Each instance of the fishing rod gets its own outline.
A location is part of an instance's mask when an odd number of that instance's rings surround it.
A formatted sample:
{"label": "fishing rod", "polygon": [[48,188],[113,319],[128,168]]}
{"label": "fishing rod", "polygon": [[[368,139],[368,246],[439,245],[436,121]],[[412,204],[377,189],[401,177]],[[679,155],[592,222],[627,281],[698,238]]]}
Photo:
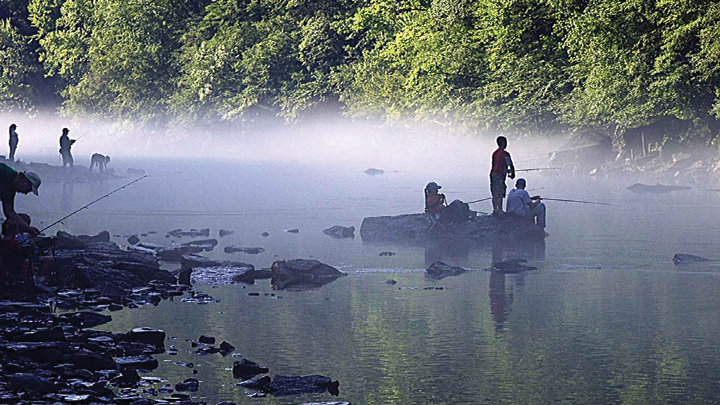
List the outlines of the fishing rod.
{"label": "fishing rod", "polygon": [[[470,204],[485,201],[492,199],[492,197],[489,197],[485,198],[469,202],[466,204]],[[539,187],[541,188],[535,188],[527,190],[528,192],[531,191],[540,190],[545,188],[543,187]]]}
{"label": "fishing rod", "polygon": [[520,169],[516,169],[515,172],[535,171],[548,170],[561,170],[561,168],[549,167],[545,167],[547,168],[538,168]]}
{"label": "fishing rod", "polygon": [[549,198],[541,197],[540,200],[556,201],[563,202],[583,203],[584,204],[602,205],[607,206],[614,206],[618,207],[620,205],[607,203],[598,202],[584,201],[579,200],[561,199]]}
{"label": "fishing rod", "polygon": [[39,231],[41,233],[55,225],[60,223],[66,219],[97,202],[111,195],[116,192],[121,190],[127,187],[132,184],[137,182],[149,176],[145,175],[137,179],[102,196],[82,207],[76,210],[57,221]]}

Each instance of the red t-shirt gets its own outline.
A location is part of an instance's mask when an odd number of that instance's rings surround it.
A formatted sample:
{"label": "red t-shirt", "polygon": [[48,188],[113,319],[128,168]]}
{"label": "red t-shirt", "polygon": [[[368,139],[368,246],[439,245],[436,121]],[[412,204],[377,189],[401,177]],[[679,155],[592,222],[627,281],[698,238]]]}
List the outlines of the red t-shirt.
{"label": "red t-shirt", "polygon": [[492,155],[492,166],[491,173],[501,178],[505,178],[507,174],[507,167],[512,165],[510,154],[506,151],[502,149],[498,148]]}

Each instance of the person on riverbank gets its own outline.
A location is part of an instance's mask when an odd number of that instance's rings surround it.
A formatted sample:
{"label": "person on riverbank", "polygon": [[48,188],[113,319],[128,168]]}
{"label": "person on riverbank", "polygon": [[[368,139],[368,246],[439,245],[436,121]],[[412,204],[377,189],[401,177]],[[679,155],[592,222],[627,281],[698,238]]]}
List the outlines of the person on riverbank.
{"label": "person on riverbank", "polygon": [[434,182],[431,182],[426,185],[425,192],[425,211],[429,214],[433,215],[443,223],[458,223],[468,221],[471,217],[471,212],[469,209],[469,205],[459,200],[455,200],[446,206],[446,198],[444,194],[439,193],[439,189],[443,187]]}
{"label": "person on riverbank", "polygon": [[38,196],[38,189],[41,184],[41,179],[35,172],[18,172],[9,166],[0,163],[0,200],[2,203],[3,211],[5,218],[14,222],[18,225],[20,232],[26,232],[32,236],[39,234],[39,230],[26,223],[16,212],[14,208],[14,200],[17,192],[24,194],[31,192]]}
{"label": "person on riverbank", "polygon": [[511,190],[508,196],[506,209],[507,213],[529,219],[534,223],[543,228],[546,226],[546,209],[545,204],[541,202],[541,196],[530,196],[526,189],[526,180],[520,177],[515,184],[515,189]]}
{"label": "person on riverbank", "polygon": [[68,164],[72,169],[74,161],[71,153],[71,149],[72,145],[76,142],[76,140],[70,139],[68,135],[70,129],[66,128],[62,128],[62,134],[59,141],[60,143],[60,149],[59,151],[62,157],[63,163],[63,167],[66,167]]}
{"label": "person on riverbank", "polygon": [[507,147],[507,139],[503,136],[499,136],[496,140],[498,148],[492,155],[492,159],[490,177],[490,186],[492,198],[493,210],[493,215],[500,215],[504,212],[502,208],[507,189],[505,181],[506,177],[515,178],[515,169],[509,153],[505,150]]}
{"label": "person on riverbank", "polygon": [[9,152],[8,161],[14,162],[15,158],[15,154],[19,140],[18,135],[16,131],[17,126],[14,123],[9,126]]}
{"label": "person on riverbank", "polygon": [[96,165],[99,173],[103,173],[107,169],[107,165],[110,161],[110,157],[103,155],[99,153],[94,153],[91,157],[90,171],[91,173]]}

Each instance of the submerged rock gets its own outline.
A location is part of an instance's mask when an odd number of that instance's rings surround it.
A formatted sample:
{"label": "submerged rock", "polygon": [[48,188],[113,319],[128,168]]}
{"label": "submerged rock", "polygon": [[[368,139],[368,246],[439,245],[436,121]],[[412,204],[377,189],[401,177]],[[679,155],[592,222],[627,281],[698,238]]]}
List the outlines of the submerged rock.
{"label": "submerged rock", "polygon": [[712,260],[701,257],[693,255],[687,254],[675,254],[673,258],[673,262],[675,265],[679,265],[691,263],[702,262],[707,262]]}
{"label": "submerged rock", "polygon": [[529,266],[523,265],[528,261],[523,259],[513,259],[505,261],[492,264],[494,265],[488,270],[494,271],[500,273],[518,273],[531,270],[536,270],[536,267]]}
{"label": "submerged rock", "polygon": [[333,267],[315,260],[298,259],[274,262],[271,267],[272,278],[271,283],[275,289],[285,289],[291,287],[299,289],[312,288],[317,288],[347,274],[339,271]]}
{"label": "submerged rock", "polygon": [[432,264],[426,271],[426,275],[431,278],[436,279],[441,279],[446,277],[459,275],[467,272],[467,270],[463,268],[456,266],[451,266],[439,261]]}
{"label": "submerged rock", "polygon": [[511,216],[498,217],[490,216],[480,216],[471,221],[455,224],[441,224],[435,225],[427,214],[407,214],[396,216],[368,217],[363,220],[360,230],[360,234],[364,242],[385,242],[389,241],[422,243],[429,239],[467,239],[478,242],[489,243],[499,239],[542,239],[546,237],[544,229],[519,217]]}
{"label": "submerged rock", "polygon": [[217,239],[203,239],[201,240],[196,240],[184,243],[181,245],[186,247],[193,246],[199,247],[207,251],[213,250],[219,243]]}
{"label": "submerged rock", "polygon": [[236,385],[246,388],[259,391],[264,389],[271,381],[271,378],[268,376],[258,377],[254,378],[237,383]]}
{"label": "submerged rock", "polygon": [[261,253],[265,251],[265,249],[261,247],[246,247],[248,248],[233,246],[235,245],[229,245],[224,248],[224,252],[227,253],[232,253],[241,252],[249,254],[257,254]]}
{"label": "submerged rock", "polygon": [[199,389],[199,382],[197,379],[191,378],[187,379],[182,382],[175,385],[175,390],[179,392],[197,392]]}
{"label": "submerged rock", "polygon": [[330,380],[330,378],[319,375],[295,376],[283,376],[279,375],[272,378],[271,382],[264,387],[263,390],[270,393],[275,396],[280,396],[297,395],[311,393],[329,392],[334,395],[338,395],[339,382]]}
{"label": "submerged rock", "polygon": [[336,225],[326,229],[322,232],[337,239],[346,238],[354,238],[355,229],[353,226],[347,227]]}
{"label": "submerged rock", "polygon": [[242,379],[244,380],[255,376],[259,374],[267,373],[269,370],[268,368],[260,366],[256,363],[248,360],[244,359],[240,361],[235,361],[232,370],[234,379]]}
{"label": "submerged rock", "polygon": [[219,237],[222,237],[230,235],[234,233],[234,231],[221,229],[219,231]]}
{"label": "submerged rock", "polygon": [[263,232],[262,231],[261,236],[265,237],[268,237],[270,234],[267,232]]}
{"label": "submerged rock", "polygon": [[135,245],[141,241],[137,235],[131,235],[127,240],[130,245]]}
{"label": "submerged rock", "polygon": [[197,229],[192,229],[188,231],[184,231],[181,229],[176,229],[168,232],[167,235],[178,238],[185,237],[210,237],[210,230],[211,229],[207,228],[199,230]]}
{"label": "submerged rock", "polygon": [[380,175],[384,174],[384,170],[380,169],[373,168],[369,168],[364,171],[365,174],[373,176],[376,175]]}
{"label": "submerged rock", "polygon": [[294,228],[292,229],[288,229],[284,232],[291,233],[299,233],[299,229]]}
{"label": "submerged rock", "polygon": [[215,337],[205,336],[206,335],[201,335],[198,340],[198,342],[205,344],[215,344]]}
{"label": "submerged rock", "polygon": [[684,190],[689,190],[693,188],[687,186],[666,186],[659,183],[655,185],[648,185],[640,183],[636,183],[626,188],[628,190],[635,193],[654,193],[656,194],[669,193],[673,191]]}

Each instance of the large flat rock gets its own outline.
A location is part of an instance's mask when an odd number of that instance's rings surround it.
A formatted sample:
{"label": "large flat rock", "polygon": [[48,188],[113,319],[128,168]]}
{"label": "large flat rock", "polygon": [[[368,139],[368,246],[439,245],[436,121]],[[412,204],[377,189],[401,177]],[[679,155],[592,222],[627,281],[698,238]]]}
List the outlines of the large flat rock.
{"label": "large flat rock", "polygon": [[419,242],[429,239],[468,239],[483,242],[491,242],[497,239],[513,239],[522,238],[541,239],[545,237],[545,233],[543,229],[532,223],[519,217],[508,215],[502,217],[486,216],[480,216],[471,221],[458,224],[438,224],[433,227],[433,222],[427,214],[406,214],[395,216],[369,217],[364,219],[361,226],[360,234],[364,242],[385,242],[389,241],[404,242]]}

